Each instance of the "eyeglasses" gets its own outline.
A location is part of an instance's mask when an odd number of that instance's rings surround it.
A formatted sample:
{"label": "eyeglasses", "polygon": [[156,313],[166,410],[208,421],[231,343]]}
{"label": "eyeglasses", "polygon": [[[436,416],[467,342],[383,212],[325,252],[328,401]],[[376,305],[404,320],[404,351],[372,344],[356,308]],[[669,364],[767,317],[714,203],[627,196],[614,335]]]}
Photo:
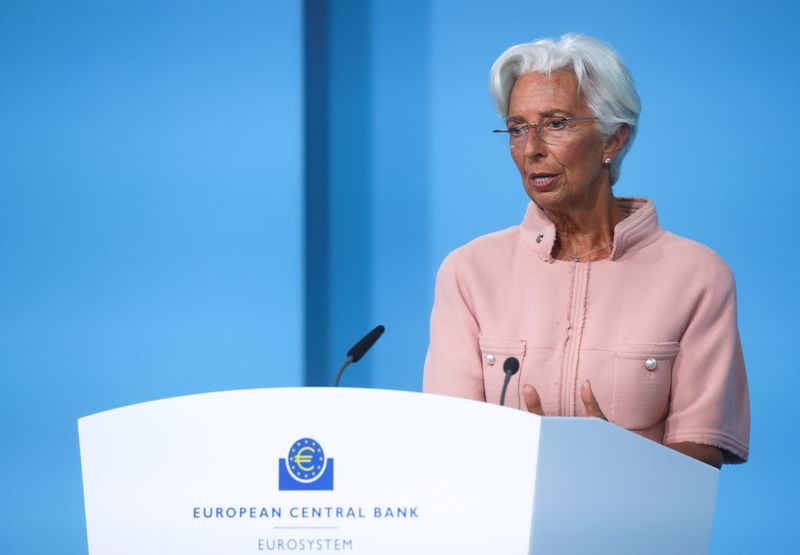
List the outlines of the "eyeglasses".
{"label": "eyeglasses", "polygon": [[541,118],[538,123],[529,123],[509,122],[508,129],[497,130],[493,130],[493,133],[507,133],[509,138],[509,144],[510,148],[514,148],[522,146],[526,143],[528,134],[530,127],[534,129],[539,139],[544,143],[550,145],[558,145],[563,144],[568,140],[576,122],[598,120],[594,117],[549,116]]}

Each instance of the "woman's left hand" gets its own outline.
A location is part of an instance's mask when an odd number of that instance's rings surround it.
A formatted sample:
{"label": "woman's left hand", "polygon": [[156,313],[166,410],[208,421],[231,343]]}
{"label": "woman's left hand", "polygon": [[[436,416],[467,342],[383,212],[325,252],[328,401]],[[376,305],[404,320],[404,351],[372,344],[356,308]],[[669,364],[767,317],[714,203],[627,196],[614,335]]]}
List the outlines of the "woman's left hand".
{"label": "woman's left hand", "polygon": [[580,395],[585,407],[588,416],[600,418],[607,421],[608,419],[603,412],[598,403],[592,391],[590,380],[587,379],[582,383]]}

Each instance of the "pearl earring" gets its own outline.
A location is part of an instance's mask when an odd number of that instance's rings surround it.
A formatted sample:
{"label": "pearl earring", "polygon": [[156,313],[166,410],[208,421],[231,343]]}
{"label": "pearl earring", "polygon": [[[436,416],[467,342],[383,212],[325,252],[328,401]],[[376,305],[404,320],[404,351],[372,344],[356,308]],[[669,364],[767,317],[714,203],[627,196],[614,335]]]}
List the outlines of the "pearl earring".
{"label": "pearl earring", "polygon": [[606,158],[603,160],[603,164],[607,166],[608,166],[611,164],[612,160],[611,158]]}

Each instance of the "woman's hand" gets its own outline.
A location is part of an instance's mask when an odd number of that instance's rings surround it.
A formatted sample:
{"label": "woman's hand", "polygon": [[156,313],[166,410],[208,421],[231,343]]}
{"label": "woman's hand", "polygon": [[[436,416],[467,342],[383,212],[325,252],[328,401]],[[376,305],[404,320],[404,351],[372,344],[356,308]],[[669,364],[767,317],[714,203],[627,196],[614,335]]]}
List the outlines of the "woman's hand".
{"label": "woman's hand", "polygon": [[[590,380],[583,381],[580,394],[588,416],[600,418],[604,420],[608,420],[601,409],[592,391]],[[545,416],[542,406],[540,396],[534,387],[526,383],[523,387],[523,397],[528,411],[541,416]]]}

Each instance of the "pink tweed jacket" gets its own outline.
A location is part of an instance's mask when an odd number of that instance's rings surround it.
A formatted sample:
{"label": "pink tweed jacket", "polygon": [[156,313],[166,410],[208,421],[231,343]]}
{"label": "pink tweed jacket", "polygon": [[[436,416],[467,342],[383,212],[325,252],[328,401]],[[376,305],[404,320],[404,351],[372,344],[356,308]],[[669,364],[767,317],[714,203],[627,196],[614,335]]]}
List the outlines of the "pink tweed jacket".
{"label": "pink tweed jacket", "polygon": [[555,260],[551,255],[555,238],[554,224],[531,202],[521,225],[478,238],[449,254],[438,272],[424,380],[424,391],[498,403],[503,377],[503,361],[513,355],[521,361],[520,371],[511,379],[505,404],[523,409],[522,384],[532,384],[539,391],[546,415],[586,415],[578,387],[588,377],[599,404],[611,422],[661,443],[690,441],[722,448],[726,462],[743,462],[749,455],[749,396],[737,323],[735,288],[732,273],[721,258],[707,247],[666,232],[659,226],[654,203],[641,199],[621,199],[622,208],[631,215],[616,226],[614,250],[608,260],[586,263]]}

